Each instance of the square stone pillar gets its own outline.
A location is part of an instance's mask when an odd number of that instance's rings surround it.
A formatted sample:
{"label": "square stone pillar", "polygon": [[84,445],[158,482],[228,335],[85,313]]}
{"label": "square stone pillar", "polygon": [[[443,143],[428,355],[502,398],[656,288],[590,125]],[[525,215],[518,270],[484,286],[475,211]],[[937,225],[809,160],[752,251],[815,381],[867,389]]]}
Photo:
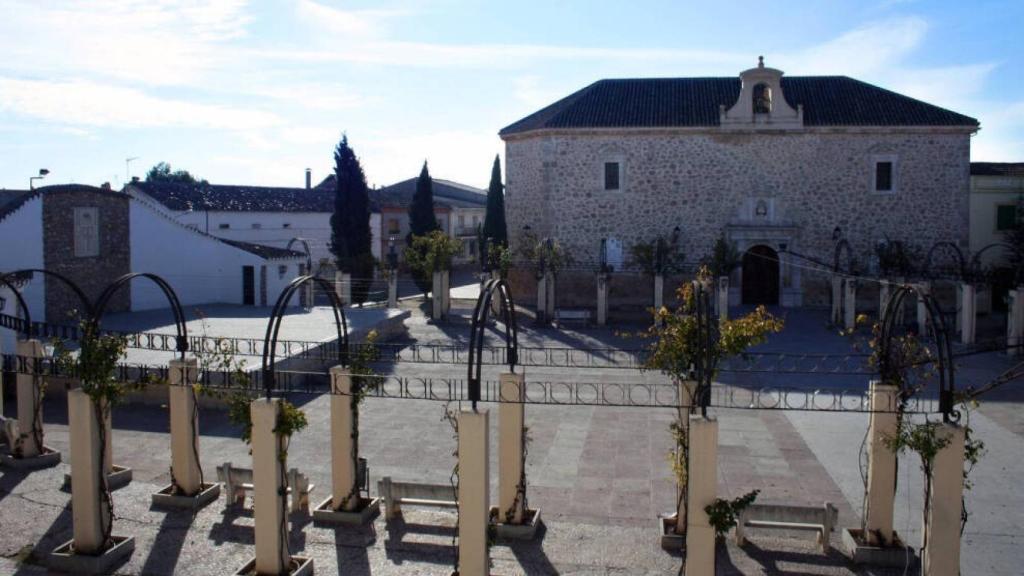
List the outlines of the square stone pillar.
{"label": "square stone pillar", "polygon": [[959,316],[961,339],[962,344],[970,345],[975,343],[976,323],[976,290],[975,286],[965,283],[960,284],[961,310]]}
{"label": "square stone pillar", "polygon": [[1024,341],[1024,287],[1019,287],[1008,292],[1007,338],[1007,354],[1011,356],[1019,356],[1024,354],[1024,349],[1020,348]]}
{"label": "square stone pillar", "polygon": [[397,281],[398,273],[397,269],[390,271],[387,279],[388,287],[388,308],[397,308],[398,306]]}
{"label": "square stone pillar", "polygon": [[523,521],[525,510],[524,502],[521,498],[517,498],[521,481],[523,476],[524,433],[524,414],[525,382],[523,373],[502,373],[499,377],[500,387],[499,426],[499,522],[505,522],[508,510],[513,510],[511,523],[520,525]]}
{"label": "square stone pillar", "polygon": [[[16,344],[16,355],[25,359],[29,374],[19,370],[16,376],[18,428],[20,432],[21,457],[28,458],[39,456],[43,451],[42,393],[43,376],[34,374],[37,362],[43,357],[43,351],[41,341],[34,339],[28,340],[18,340]],[[38,434],[34,434],[34,430],[38,430]]]}
{"label": "square stone pillar", "polygon": [[255,569],[258,574],[281,574],[286,572],[291,560],[287,547],[288,527],[286,492],[285,464],[281,460],[285,442],[274,433],[281,403],[279,399],[261,399],[253,400],[250,406],[252,423],[251,443],[253,460],[255,556]]}
{"label": "square stone pillar", "polygon": [[832,324],[836,326],[840,325],[842,321],[842,311],[841,307],[842,297],[842,284],[843,280],[841,276],[833,274],[831,281],[831,308],[830,319]]}
{"label": "square stone pillar", "polygon": [[664,276],[660,274],[654,275],[654,307],[655,313],[663,307],[664,303]]}
{"label": "square stone pillar", "polygon": [[685,576],[715,576],[715,534],[704,508],[713,503],[717,496],[717,462],[718,424],[716,419],[691,414],[689,422],[689,453],[687,499],[688,511],[687,518]]}
{"label": "square stone pillar", "polygon": [[547,274],[547,279],[545,283],[546,288],[545,309],[545,316],[549,321],[555,318],[555,285],[556,283],[554,275],[549,272]]}
{"label": "square stone pillar", "polygon": [[552,319],[546,317],[548,307],[547,304],[547,296],[548,292],[547,285],[548,277],[546,273],[538,279],[537,288],[537,298],[536,315],[538,323],[544,324]]}
{"label": "square stone pillar", "polygon": [[70,457],[72,484],[73,543],[76,553],[97,554],[103,550],[104,528],[111,520],[101,500],[101,493],[106,474],[101,475],[100,446],[100,429],[95,406],[90,397],[79,387],[68,391]]}
{"label": "square stone pillar", "polygon": [[353,400],[352,393],[352,380],[348,369],[341,366],[335,366],[330,369],[332,384],[332,393],[330,398],[331,440],[332,494],[331,506],[333,510],[341,510],[344,502],[344,511],[352,511],[358,508],[359,501],[358,493],[346,502],[346,497],[350,495],[355,484],[357,466],[354,456],[354,423],[351,410]]}
{"label": "square stone pillar", "polygon": [[599,273],[597,276],[597,324],[604,327],[607,323],[608,297],[608,275]]}
{"label": "square stone pillar", "polygon": [[729,313],[729,276],[722,276],[718,278],[717,287],[717,311],[720,323],[728,319]]}
{"label": "square stone pillar", "polygon": [[489,505],[490,498],[489,461],[489,418],[487,410],[476,411],[465,409],[460,412],[458,419],[458,455],[459,477],[458,497],[459,519],[458,534],[459,576],[488,576],[490,567],[488,543]]}
{"label": "square stone pillar", "polygon": [[876,380],[870,382],[869,389],[871,415],[870,413],[868,448],[868,474],[867,499],[865,503],[865,513],[867,533],[863,536],[868,544],[874,546],[891,546],[893,542],[893,517],[896,483],[897,455],[885,445],[885,439],[895,437],[897,433],[897,417],[896,413],[898,388]]}
{"label": "square stone pillar", "polygon": [[928,512],[925,522],[924,533],[927,539],[922,554],[922,573],[927,576],[960,576],[960,526],[962,506],[965,435],[963,428],[952,424],[942,424],[937,431],[938,437],[948,439],[948,444],[938,452],[934,460],[928,500]]}
{"label": "square stone pillar", "polygon": [[844,293],[843,297],[844,317],[844,328],[848,331],[853,330],[856,326],[856,281],[852,278],[846,278],[844,281]]}
{"label": "square stone pillar", "polygon": [[444,303],[443,294],[444,284],[442,274],[439,270],[432,273],[431,307],[432,313],[431,318],[436,321],[443,318]]}
{"label": "square stone pillar", "polygon": [[202,490],[200,468],[198,460],[199,449],[198,426],[198,415],[195,405],[196,401],[193,390],[193,384],[197,382],[198,372],[197,358],[192,357],[184,360],[178,359],[171,360],[169,364],[169,400],[171,443],[171,466],[174,480],[186,496],[195,496]]}
{"label": "square stone pillar", "polygon": [[922,296],[931,294],[931,285],[927,282],[916,285],[920,292],[917,298],[917,324],[919,336],[923,338],[927,336],[928,324],[927,308]]}
{"label": "square stone pillar", "polygon": [[335,289],[338,297],[344,306],[350,306],[352,301],[351,298],[351,275],[341,271],[336,271],[335,276]]}

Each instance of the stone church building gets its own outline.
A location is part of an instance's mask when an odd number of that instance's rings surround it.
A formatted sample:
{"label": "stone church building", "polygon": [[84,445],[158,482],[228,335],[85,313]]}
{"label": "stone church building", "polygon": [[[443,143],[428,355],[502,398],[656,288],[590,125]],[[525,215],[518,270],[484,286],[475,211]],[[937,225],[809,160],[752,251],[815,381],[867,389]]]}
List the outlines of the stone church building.
{"label": "stone church building", "polygon": [[[731,274],[732,303],[762,303],[793,306],[825,304],[829,278],[795,253],[831,263],[837,237],[847,239],[857,260],[866,261],[877,243],[889,237],[927,248],[940,239],[967,247],[969,224],[970,137],[980,128],[975,119],[844,76],[784,77],[781,70],[766,67],[761,59],[758,66],[731,77],[600,80],[504,128],[499,134],[506,144],[506,211],[513,249],[525,232],[557,239],[581,265],[559,276],[559,306],[594,305],[594,278],[602,240],[621,246],[626,270],[630,245],[670,236],[678,226],[680,247],[690,263],[709,255],[716,238],[724,234],[743,255],[743,265]],[[651,287],[641,290],[636,277],[620,274],[612,286],[611,300],[650,306]],[[531,298],[533,288],[526,272],[514,279],[519,299]]]}

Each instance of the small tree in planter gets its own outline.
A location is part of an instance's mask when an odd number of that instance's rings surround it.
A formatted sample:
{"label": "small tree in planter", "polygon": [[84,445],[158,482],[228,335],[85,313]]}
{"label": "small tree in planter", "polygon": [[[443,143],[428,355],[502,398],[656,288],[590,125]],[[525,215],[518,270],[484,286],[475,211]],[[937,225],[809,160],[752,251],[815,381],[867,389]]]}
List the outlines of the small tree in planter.
{"label": "small tree in planter", "polygon": [[723,233],[715,242],[709,255],[702,260],[702,264],[707,268],[709,273],[712,278],[718,278],[724,276],[729,276],[731,272],[741,265],[742,261],[742,257],[734,243],[729,242]]}
{"label": "small tree in planter", "polygon": [[[549,238],[541,240],[533,232],[529,231],[524,234],[519,256],[534,263],[536,277],[538,281],[538,308],[540,308],[540,302],[544,302],[543,310],[537,309],[537,322],[544,323],[551,319],[547,317],[554,309],[554,292],[553,282],[560,270],[574,262],[572,256],[560,244],[557,240]],[[544,281],[544,292],[540,290],[540,281]],[[550,277],[551,282],[547,282]]]}
{"label": "small tree in planter", "polygon": [[630,247],[631,264],[641,269],[644,274],[651,276],[672,274],[682,272],[685,264],[685,253],[674,243],[670,243],[660,236],[651,242],[639,242]]}
{"label": "small tree in planter", "polygon": [[732,500],[718,498],[711,504],[706,506],[704,510],[715,533],[716,543],[722,543],[729,530],[736,526],[743,511],[753,504],[759,494],[760,490],[754,490]]}
{"label": "small tree in planter", "polygon": [[[453,257],[462,251],[462,244],[460,240],[450,237],[441,230],[434,230],[423,236],[411,236],[411,245],[404,250],[404,257],[408,265],[417,275],[427,278],[432,278],[435,273],[450,271],[452,267]],[[447,295],[433,294],[433,298],[442,302],[446,301]],[[444,315],[446,311],[442,309],[440,314]],[[442,290],[447,288],[442,286]]]}
{"label": "small tree in planter", "polygon": [[[676,421],[669,426],[675,445],[668,457],[679,487],[677,510],[685,510],[688,457],[688,415],[696,412],[697,402],[693,396],[697,389],[695,367],[703,363],[710,379],[715,376],[718,363],[723,359],[742,354],[749,348],[766,341],[768,334],[781,332],[784,322],[769,313],[763,305],[746,315],[702,327],[699,316],[704,313],[698,310],[696,283],[707,285],[711,282],[710,273],[705,266],[699,271],[697,280],[682,285],[676,293],[680,304],[675,310],[664,308],[655,312],[656,323],[643,334],[652,339],[644,366],[645,370],[656,369],[668,376],[680,387],[680,408]],[[677,521],[673,529],[674,534],[684,534],[685,523]],[[702,333],[709,328],[712,335],[709,341]]]}

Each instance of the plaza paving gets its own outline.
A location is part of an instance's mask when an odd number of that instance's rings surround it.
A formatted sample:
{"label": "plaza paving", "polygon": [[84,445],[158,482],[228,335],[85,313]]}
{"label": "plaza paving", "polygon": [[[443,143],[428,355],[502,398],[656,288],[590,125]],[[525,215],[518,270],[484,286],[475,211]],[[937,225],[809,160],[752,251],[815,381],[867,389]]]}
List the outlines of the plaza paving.
{"label": "plaza paving", "polygon": [[[682,558],[659,549],[654,518],[673,509],[676,495],[666,458],[672,409],[529,405],[526,409],[530,440],[527,462],[529,506],[542,509],[545,529],[537,541],[522,543],[499,542],[492,549],[494,574],[677,574]],[[839,508],[841,526],[858,526],[863,491],[857,457],[867,424],[867,415],[767,410],[713,409],[720,422],[719,494],[732,497],[759,488],[762,502],[817,505],[829,500]],[[134,468],[133,484],[115,492],[115,533],[136,535],[136,551],[119,574],[221,574],[240,567],[253,553],[252,510],[225,509],[224,497],[195,515],[151,509],[149,494],[170,482],[166,407],[130,405],[115,410],[114,462]],[[1024,500],[1018,488],[1024,473],[1024,416],[1019,411],[1024,385],[1004,389],[972,414],[971,424],[989,448],[973,475],[974,487],[966,501],[972,515],[963,540],[963,574],[1020,574],[1019,528],[1024,522]],[[382,517],[367,529],[316,527],[303,515],[292,516],[292,552],[313,557],[319,574],[450,574],[454,513],[407,509],[403,522],[387,525]],[[449,482],[456,444],[439,402],[370,398],[361,414],[361,451],[370,463],[372,491],[384,474],[402,481]],[[0,573],[45,574],[36,564],[58,544],[71,537],[69,495],[59,489],[66,463],[52,469],[25,474],[0,468]],[[886,574],[885,570],[858,571],[837,552],[821,555],[808,535],[753,531],[750,543],[740,549],[730,541],[717,557],[719,574]],[[312,500],[317,502],[330,492],[328,397],[297,394],[291,398],[307,411],[311,425],[292,440],[288,463],[308,473],[318,486]],[[762,348],[790,353],[848,351],[850,342],[826,329],[822,312],[788,312],[788,328]],[[204,408],[201,415],[201,454],[207,478],[225,461],[249,467],[250,456],[222,411]],[[912,545],[920,543],[921,482],[914,456],[901,459],[896,527]],[[788,386],[807,388],[866,388],[866,377],[848,376],[723,373],[720,380],[747,387]],[[522,326],[522,345],[585,347],[638,345],[608,329],[563,331]],[[623,370],[526,368],[527,381],[662,382],[660,374]],[[433,325],[416,310],[407,321],[409,342],[428,343],[468,338],[468,324],[463,317],[447,325]],[[983,382],[1011,363],[1002,355],[988,354],[964,358],[961,382]],[[65,407],[56,401],[46,404],[47,444],[66,452],[68,446]],[[398,364],[389,372],[396,376],[465,378],[465,366]],[[492,462],[492,496],[496,496],[496,462]],[[496,438],[496,410],[492,412],[492,443]],[[485,370],[485,378],[497,375],[495,367]]]}

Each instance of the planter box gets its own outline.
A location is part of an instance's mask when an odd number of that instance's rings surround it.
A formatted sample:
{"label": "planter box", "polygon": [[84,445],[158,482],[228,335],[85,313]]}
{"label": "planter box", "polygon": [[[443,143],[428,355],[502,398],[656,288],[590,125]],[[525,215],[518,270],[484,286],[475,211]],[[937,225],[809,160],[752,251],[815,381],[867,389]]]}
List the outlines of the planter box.
{"label": "planter box", "polygon": [[490,523],[496,527],[496,533],[499,538],[523,540],[533,539],[540,524],[541,520],[541,513],[539,509],[533,510],[527,509],[524,514],[524,524],[511,524],[498,521],[499,515],[499,510],[497,506],[490,507]]}
{"label": "planter box", "polygon": [[681,551],[685,548],[685,543],[686,537],[685,533],[681,534],[677,534],[674,532],[677,522],[676,514],[659,516],[658,522],[660,533],[660,545],[664,550],[676,552]]}
{"label": "planter box", "polygon": [[43,452],[39,455],[33,457],[23,458],[18,458],[11,454],[0,454],[0,463],[6,466],[17,469],[35,469],[55,466],[61,462],[61,453],[49,447],[44,446]]}
{"label": "planter box", "polygon": [[894,545],[885,547],[868,545],[864,543],[861,528],[847,528],[842,530],[842,541],[847,554],[854,563],[878,566],[902,568],[915,563],[915,556],[914,549],[905,545],[901,540],[897,533],[893,533]]}
{"label": "planter box", "polygon": [[79,554],[74,552],[73,541],[68,542],[60,546],[49,555],[47,564],[51,569],[74,574],[98,574],[109,573],[128,558],[134,550],[135,544],[133,537],[121,536],[112,536],[113,545],[98,555]]}
{"label": "planter box", "polygon": [[[313,567],[313,559],[296,556],[292,556],[292,565],[290,570],[285,573],[278,576],[312,576],[314,572]],[[234,573],[233,576],[258,576],[255,570],[255,557],[241,569]]]}
{"label": "planter box", "polygon": [[[112,491],[127,486],[132,480],[132,469],[117,465],[112,465],[113,470],[108,476],[108,488]],[[70,492],[72,483],[72,475],[67,472],[64,476],[64,488]]]}
{"label": "planter box", "polygon": [[204,483],[199,493],[193,496],[189,496],[180,494],[173,494],[173,485],[169,485],[156,493],[152,494],[152,503],[156,506],[196,510],[217,499],[220,493],[220,483]]}
{"label": "planter box", "polygon": [[380,514],[380,498],[360,498],[360,507],[353,511],[337,511],[332,509],[332,498],[329,497],[316,507],[312,514],[314,524],[320,524],[365,525],[371,523]]}

